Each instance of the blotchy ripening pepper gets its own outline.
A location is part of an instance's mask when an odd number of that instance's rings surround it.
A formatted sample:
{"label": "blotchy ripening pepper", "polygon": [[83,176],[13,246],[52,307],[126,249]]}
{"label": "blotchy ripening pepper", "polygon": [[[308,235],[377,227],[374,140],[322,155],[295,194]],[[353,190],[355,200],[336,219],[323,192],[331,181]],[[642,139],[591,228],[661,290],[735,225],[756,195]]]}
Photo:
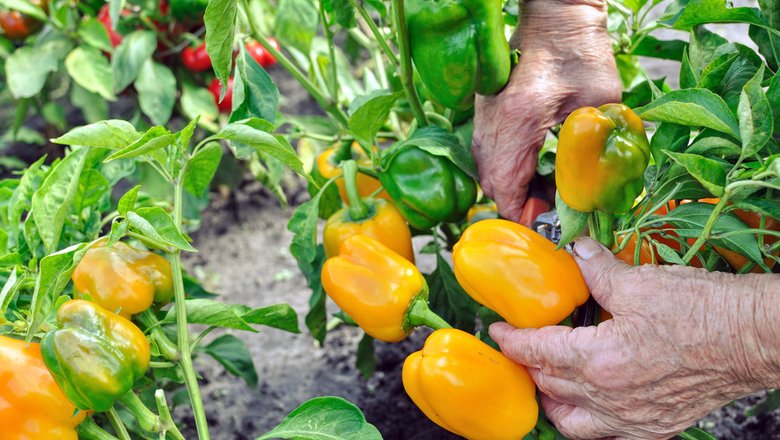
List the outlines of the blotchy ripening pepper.
{"label": "blotchy ripening pepper", "polygon": [[472,106],[475,94],[491,95],[500,91],[508,80],[511,66],[510,51],[504,32],[502,0],[405,0],[405,12],[412,57],[416,68],[431,97],[443,106],[458,110],[465,110]]}
{"label": "blotchy ripening pepper", "polygon": [[95,304],[84,300],[72,300],[62,304],[57,313],[57,329],[46,334],[41,343],[43,360],[59,386],[68,398],[79,408],[84,410],[107,411],[119,397],[131,390],[135,381],[147,372],[150,359],[150,346],[142,331],[130,321]]}
{"label": "blotchy ripening pepper", "polygon": [[506,220],[490,219],[474,223],[465,230],[453,250],[454,272],[459,283],[474,300],[494,311],[511,324],[520,328],[539,328],[560,323],[589,297],[589,292],[574,258],[564,250],[556,250],[554,244],[532,230],[523,226]]}
{"label": "blotchy ripening pepper", "polygon": [[70,440],[77,440],[76,426],[86,418],[87,412],[76,412],[76,408],[61,391],[43,362],[39,344],[33,343],[27,344],[23,341],[0,335],[0,437],[4,439],[25,440],[47,439]]}
{"label": "blotchy ripening pepper", "polygon": [[583,212],[601,211],[611,213],[622,213],[629,210],[643,190],[643,174],[648,165],[650,157],[649,145],[642,120],[629,108],[622,104],[607,104],[598,108],[584,107],[576,110],[567,117],[560,130],[555,163],[555,175],[558,192],[565,203],[576,210]]}

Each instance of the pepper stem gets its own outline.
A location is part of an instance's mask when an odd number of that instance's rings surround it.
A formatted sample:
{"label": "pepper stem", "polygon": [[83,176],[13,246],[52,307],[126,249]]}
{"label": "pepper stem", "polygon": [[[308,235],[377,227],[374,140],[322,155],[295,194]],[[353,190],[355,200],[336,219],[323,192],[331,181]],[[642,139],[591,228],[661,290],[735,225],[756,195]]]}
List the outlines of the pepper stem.
{"label": "pepper stem", "polygon": [[425,325],[435,330],[453,328],[450,324],[430,309],[428,303],[427,299],[418,298],[414,300],[411,306],[407,312],[407,320],[411,328],[414,327]]}
{"label": "pepper stem", "polygon": [[162,357],[169,361],[175,362],[179,360],[179,351],[177,346],[160,328],[158,319],[150,309],[148,309],[139,314],[135,315],[135,319],[145,327],[154,341],[156,343]]}
{"label": "pepper stem", "polygon": [[406,22],[404,6],[404,0],[392,0],[392,6],[394,14],[394,22],[398,38],[397,42],[399,50],[402,85],[410,105],[418,127],[423,127],[429,124],[413,82],[413,70],[411,54],[411,46]]}
{"label": "pepper stem", "polygon": [[349,203],[349,215],[352,221],[357,221],[365,219],[369,214],[369,209],[367,205],[362,199],[359,194],[356,181],[357,177],[357,163],[352,159],[342,162],[342,166],[345,185]]}
{"label": "pepper stem", "polygon": [[148,409],[144,404],[132,390],[130,390],[118,399],[135,417],[139,425],[144,431],[153,432],[159,432],[160,428],[160,422],[158,416]]}
{"label": "pepper stem", "polygon": [[110,434],[98,426],[91,418],[87,418],[77,427],[79,439],[90,440],[118,440],[117,437]]}
{"label": "pepper stem", "polygon": [[352,149],[353,140],[342,140],[339,146],[332,157],[336,165],[343,161],[348,160],[353,158]]}
{"label": "pepper stem", "polygon": [[589,229],[591,238],[597,241],[606,247],[611,249],[614,244],[614,238],[613,225],[614,215],[612,214],[600,211],[593,211],[589,220]]}

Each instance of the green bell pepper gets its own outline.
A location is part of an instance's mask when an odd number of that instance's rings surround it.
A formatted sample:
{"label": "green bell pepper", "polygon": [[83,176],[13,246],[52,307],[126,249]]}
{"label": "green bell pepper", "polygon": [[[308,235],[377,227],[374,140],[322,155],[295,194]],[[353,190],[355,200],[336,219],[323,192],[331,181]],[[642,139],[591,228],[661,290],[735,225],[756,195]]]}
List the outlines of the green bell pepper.
{"label": "green bell pepper", "polygon": [[466,110],[472,106],[475,94],[491,95],[500,91],[508,81],[511,67],[510,49],[503,30],[502,0],[405,0],[406,21],[409,34],[412,58],[421,78],[432,98],[443,106],[458,110]]}

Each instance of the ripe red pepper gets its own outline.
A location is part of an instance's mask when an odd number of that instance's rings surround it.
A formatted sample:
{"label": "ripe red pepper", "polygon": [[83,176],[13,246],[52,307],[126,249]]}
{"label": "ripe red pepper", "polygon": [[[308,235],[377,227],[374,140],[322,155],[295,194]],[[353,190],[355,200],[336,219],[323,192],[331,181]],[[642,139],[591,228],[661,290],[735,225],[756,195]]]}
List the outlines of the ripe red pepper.
{"label": "ripe red pepper", "polygon": [[[271,67],[277,63],[276,58],[261,44],[255,41],[251,41],[245,46],[251,57],[260,65],[265,68]],[[268,42],[277,50],[281,49],[276,39],[269,37]]]}
{"label": "ripe red pepper", "polygon": [[209,85],[208,89],[214,97],[216,103],[220,112],[226,113],[230,113],[232,110],[232,96],[234,79],[231,77],[228,81],[228,89],[224,99],[220,103],[220,97],[222,89],[218,79],[215,78]]}
{"label": "ripe red pepper", "polygon": [[101,22],[108,33],[109,37],[112,47],[116,47],[121,43],[123,39],[123,35],[113,29],[112,22],[110,15],[109,4],[107,3],[102,6],[98,14],[97,19]]}
{"label": "ripe red pepper", "polygon": [[[0,12],[0,24],[1,34],[12,40],[21,40],[36,32],[41,29],[42,23],[35,18],[28,16],[17,11],[4,11]],[[48,0],[31,0],[30,3],[41,8],[48,13]]]}
{"label": "ripe red pepper", "polygon": [[182,61],[185,67],[186,67],[193,72],[202,72],[211,69],[212,65],[211,60],[206,49],[205,43],[202,43],[195,48],[191,47],[186,47],[182,52]]}
{"label": "ripe red pepper", "polygon": [[546,212],[550,211],[550,204],[544,199],[537,197],[530,197],[526,202],[521,215],[519,223],[530,228],[538,216]]}

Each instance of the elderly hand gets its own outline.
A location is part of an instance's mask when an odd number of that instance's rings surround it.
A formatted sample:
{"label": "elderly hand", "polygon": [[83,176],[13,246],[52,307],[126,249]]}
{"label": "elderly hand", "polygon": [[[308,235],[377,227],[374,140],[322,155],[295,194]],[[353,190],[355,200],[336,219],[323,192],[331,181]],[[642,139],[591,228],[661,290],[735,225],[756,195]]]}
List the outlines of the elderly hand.
{"label": "elderly hand", "polygon": [[499,95],[490,97],[478,96],[476,100],[473,145],[472,150],[479,172],[482,189],[496,201],[501,216],[519,222],[527,195],[528,186],[535,172],[538,152],[544,141],[547,129],[561,122],[575,108],[621,101],[621,85],[615,65],[610,38],[606,30],[607,12],[606,2],[602,0],[532,0],[525,3],[521,17],[522,21],[512,42],[512,47],[521,49],[520,63],[513,70],[508,85]]}
{"label": "elderly hand", "polygon": [[508,357],[526,366],[541,392],[541,402],[546,414],[564,435],[575,439],[614,438],[649,439],[668,438],[682,431],[710,411],[750,392],[780,385],[780,333],[772,321],[780,309],[780,278],[776,275],[735,275],[677,266],[629,266],[613,257],[612,253],[593,240],[582,239],[575,245],[575,256],[593,297],[615,317],[594,327],[572,328],[557,326],[540,329],[515,329],[504,322],[490,326],[490,334]]}

